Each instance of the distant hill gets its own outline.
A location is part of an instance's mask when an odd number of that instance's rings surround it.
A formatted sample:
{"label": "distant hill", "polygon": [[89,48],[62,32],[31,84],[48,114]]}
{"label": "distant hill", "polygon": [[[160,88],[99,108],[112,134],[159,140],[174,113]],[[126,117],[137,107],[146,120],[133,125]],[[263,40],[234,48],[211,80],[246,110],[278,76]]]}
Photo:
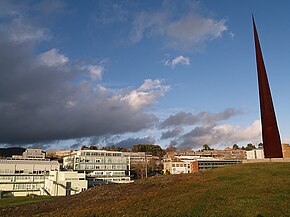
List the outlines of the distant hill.
{"label": "distant hill", "polygon": [[22,155],[22,153],[26,150],[25,148],[17,147],[12,147],[10,148],[0,148],[0,156],[5,157],[12,157],[12,155]]}
{"label": "distant hill", "polygon": [[[82,217],[111,216],[175,216],[198,216],[202,217],[225,216],[244,217],[290,216],[290,163],[265,163],[261,164],[243,164],[216,169],[194,174],[171,175],[156,177],[151,177],[147,179],[139,180],[131,184],[97,186],[77,195],[58,198],[47,201],[31,204],[12,206],[0,206],[0,216],[6,217],[17,216],[59,216]],[[1,199],[0,202],[6,199]]]}

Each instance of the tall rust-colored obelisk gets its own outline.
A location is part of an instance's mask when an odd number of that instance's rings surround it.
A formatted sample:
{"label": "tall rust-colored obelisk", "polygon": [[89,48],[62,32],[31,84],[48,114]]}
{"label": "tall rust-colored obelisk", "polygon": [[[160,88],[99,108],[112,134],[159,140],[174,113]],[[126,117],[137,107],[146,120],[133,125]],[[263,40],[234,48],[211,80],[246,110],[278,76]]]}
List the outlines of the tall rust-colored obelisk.
{"label": "tall rust-colored obelisk", "polygon": [[262,128],[262,135],[264,148],[264,152],[265,158],[283,158],[280,137],[277,123],[273,104],[269,85],[265,67],[264,63],[261,49],[254,19],[252,16],[254,32],[255,47],[256,53],[256,59],[258,78],[259,89],[260,105],[261,118]]}

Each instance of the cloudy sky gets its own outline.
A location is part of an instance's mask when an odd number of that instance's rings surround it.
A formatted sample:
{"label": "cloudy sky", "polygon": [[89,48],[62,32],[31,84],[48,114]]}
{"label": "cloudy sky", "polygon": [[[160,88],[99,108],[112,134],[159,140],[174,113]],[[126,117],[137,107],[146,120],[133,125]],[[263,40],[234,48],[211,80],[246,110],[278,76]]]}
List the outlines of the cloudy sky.
{"label": "cloudy sky", "polygon": [[153,143],[166,147],[173,145],[179,148],[198,149],[206,143],[215,148],[223,148],[234,144],[245,145],[250,142],[257,144],[261,142],[260,117],[251,14],[255,16],[275,106],[282,142],[290,142],[290,102],[289,97],[290,83],[290,4],[288,0],[203,1],[175,1],[171,0],[159,1],[152,0],[140,1],[119,0],[79,1],[12,1],[1,0],[0,5],[0,146],[42,147],[46,149],[61,149],[78,148],[82,145],[96,145],[100,147],[108,145],[115,145],[127,147],[140,143]]}

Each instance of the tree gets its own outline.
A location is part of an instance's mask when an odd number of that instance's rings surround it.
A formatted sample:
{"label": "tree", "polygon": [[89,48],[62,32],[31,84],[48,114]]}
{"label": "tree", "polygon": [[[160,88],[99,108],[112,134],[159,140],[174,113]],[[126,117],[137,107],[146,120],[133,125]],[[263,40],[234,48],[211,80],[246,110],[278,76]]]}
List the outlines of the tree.
{"label": "tree", "polygon": [[239,149],[239,147],[236,143],[235,145],[234,143],[233,148],[235,150]]}
{"label": "tree", "polygon": [[148,144],[136,144],[138,145],[133,145],[132,148],[132,152],[146,152],[148,154],[152,154],[154,156],[158,156],[160,158],[164,156],[165,155],[165,151],[158,145]]}
{"label": "tree", "polygon": [[81,150],[89,150],[90,148],[84,145],[84,146],[81,147]]}
{"label": "tree", "polygon": [[89,149],[92,150],[98,150],[97,146],[90,146]]}
{"label": "tree", "polygon": [[258,146],[258,148],[263,148],[263,143],[259,143]]}
{"label": "tree", "polygon": [[203,146],[203,150],[209,150],[207,151],[213,150],[208,144],[204,144]]}
{"label": "tree", "polygon": [[251,144],[253,143],[248,143],[250,144],[247,144],[246,150],[248,151],[251,150],[256,149],[255,145]]}

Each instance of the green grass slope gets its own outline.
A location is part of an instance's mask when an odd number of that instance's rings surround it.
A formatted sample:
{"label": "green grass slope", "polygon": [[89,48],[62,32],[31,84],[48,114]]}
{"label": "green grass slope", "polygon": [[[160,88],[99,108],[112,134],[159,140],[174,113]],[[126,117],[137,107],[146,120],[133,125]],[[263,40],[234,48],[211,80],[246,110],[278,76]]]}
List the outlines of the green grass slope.
{"label": "green grass slope", "polygon": [[11,206],[4,206],[0,207],[0,216],[84,216],[88,217],[105,216],[215,216],[254,216],[258,217],[277,216],[290,216],[290,163],[264,163],[262,164],[253,164],[239,165],[212,170],[196,174],[172,175],[161,177],[155,177],[144,180],[140,180],[131,184],[99,186],[77,195],[27,205]]}

